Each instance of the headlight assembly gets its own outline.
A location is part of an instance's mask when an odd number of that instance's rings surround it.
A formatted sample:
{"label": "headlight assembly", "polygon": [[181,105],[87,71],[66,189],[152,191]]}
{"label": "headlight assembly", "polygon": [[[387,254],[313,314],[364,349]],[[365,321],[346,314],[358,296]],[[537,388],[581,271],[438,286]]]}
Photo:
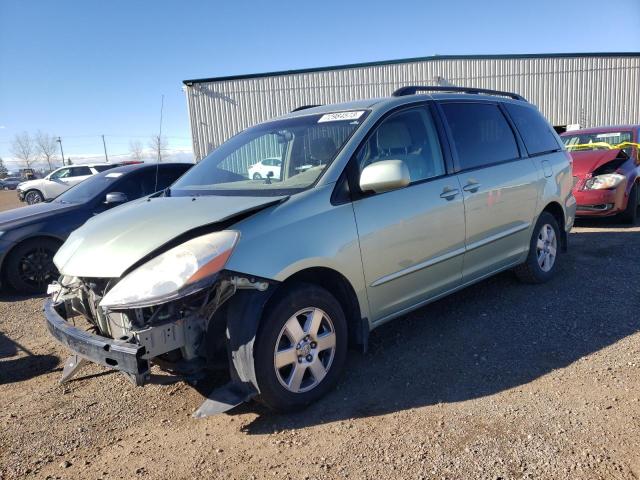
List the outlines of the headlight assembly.
{"label": "headlight assembly", "polygon": [[625,178],[624,176],[616,173],[609,173],[595,176],[587,180],[584,185],[584,189],[591,190],[608,189],[617,187]]}
{"label": "headlight assembly", "polygon": [[239,233],[234,231],[221,231],[194,238],[163,253],[137,268],[127,275],[103,296],[100,306],[111,308],[138,308],[160,304],[183,297],[206,287],[210,282],[213,275],[223,269],[239,238]]}

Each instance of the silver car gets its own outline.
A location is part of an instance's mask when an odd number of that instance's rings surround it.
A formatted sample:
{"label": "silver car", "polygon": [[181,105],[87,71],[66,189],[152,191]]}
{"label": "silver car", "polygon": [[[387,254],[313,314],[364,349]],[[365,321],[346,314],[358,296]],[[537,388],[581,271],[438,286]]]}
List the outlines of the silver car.
{"label": "silver car", "polygon": [[[369,332],[382,324],[501,271],[512,269],[526,283],[549,281],[558,268],[575,215],[571,161],[559,138],[536,108],[514,93],[443,87],[404,87],[390,97],[302,109],[247,129],[220,146],[164,192],[116,208],[91,220],[72,234],[54,258],[62,277],[50,287],[51,298],[44,306],[50,333],[73,352],[62,375],[65,381],[89,360],[126,373],[137,386],[149,382],[151,364],[188,376],[222,363],[230,372],[230,382],[214,390],[195,415],[204,416],[223,411],[254,397],[275,410],[297,409],[319,398],[335,385],[345,362],[348,344],[366,347]],[[281,159],[281,175],[256,179],[249,174],[250,167],[264,157]],[[85,320],[94,332],[79,327]]]}

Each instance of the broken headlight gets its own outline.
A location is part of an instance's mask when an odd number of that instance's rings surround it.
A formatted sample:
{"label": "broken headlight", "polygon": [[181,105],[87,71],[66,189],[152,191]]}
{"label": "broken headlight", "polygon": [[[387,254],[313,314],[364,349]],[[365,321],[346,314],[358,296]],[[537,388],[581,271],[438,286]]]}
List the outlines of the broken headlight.
{"label": "broken headlight", "polygon": [[595,176],[589,179],[585,182],[584,189],[590,190],[597,189],[608,189],[617,187],[625,178],[624,176],[616,173],[609,173]]}
{"label": "broken headlight", "polygon": [[180,298],[200,290],[208,285],[213,275],[223,269],[235,246],[240,234],[234,231],[221,231],[197,237],[166,251],[132,271],[107,292],[100,303],[101,307],[116,308],[137,308],[155,305]]}

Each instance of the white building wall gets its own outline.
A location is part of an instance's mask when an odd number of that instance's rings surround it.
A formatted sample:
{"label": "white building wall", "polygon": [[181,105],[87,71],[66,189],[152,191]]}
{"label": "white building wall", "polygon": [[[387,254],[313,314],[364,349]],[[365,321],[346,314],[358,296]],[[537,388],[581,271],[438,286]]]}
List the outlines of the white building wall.
{"label": "white building wall", "polygon": [[228,138],[251,125],[283,114],[303,105],[335,103],[364,98],[387,96],[403,85],[450,85],[486,88],[516,92],[537,105],[553,125],[579,124],[586,127],[610,124],[640,123],[640,53],[628,54],[597,54],[465,57],[434,57],[387,62],[239,77],[185,81],[195,157],[200,159]]}

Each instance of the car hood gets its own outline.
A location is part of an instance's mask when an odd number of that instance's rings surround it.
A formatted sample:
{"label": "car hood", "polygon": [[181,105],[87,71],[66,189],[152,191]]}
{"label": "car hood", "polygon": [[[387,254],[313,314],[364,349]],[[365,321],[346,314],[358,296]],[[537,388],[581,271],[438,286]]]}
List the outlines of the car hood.
{"label": "car hood", "polygon": [[60,272],[65,275],[81,277],[114,278],[120,277],[129,267],[175,238],[196,228],[225,221],[244,213],[260,209],[283,200],[285,197],[200,196],[198,197],[162,197],[143,199],[131,202],[95,217],[73,232],[54,257],[54,262]]}
{"label": "car hood", "polygon": [[573,160],[573,175],[583,178],[588,174],[592,172],[600,166],[610,161],[614,160],[618,157],[620,150],[616,149],[617,150],[595,150],[570,152]]}
{"label": "car hood", "polygon": [[32,180],[29,180],[22,182],[19,184],[19,188],[23,191],[33,187],[38,187],[41,183],[41,179],[36,179]]}
{"label": "car hood", "polygon": [[43,219],[48,218],[53,214],[61,213],[78,208],[79,204],[65,204],[58,202],[44,202],[28,206],[21,207],[0,213],[0,231],[5,231],[11,228],[19,227],[31,223],[37,222]]}

